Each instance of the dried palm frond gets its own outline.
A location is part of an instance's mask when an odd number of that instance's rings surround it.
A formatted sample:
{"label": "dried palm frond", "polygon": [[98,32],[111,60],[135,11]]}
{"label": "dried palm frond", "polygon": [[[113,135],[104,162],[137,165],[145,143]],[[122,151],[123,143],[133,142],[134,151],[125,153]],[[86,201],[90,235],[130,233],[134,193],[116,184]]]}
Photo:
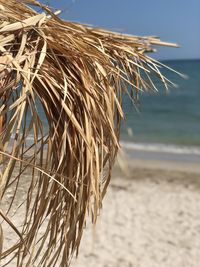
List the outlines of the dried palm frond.
{"label": "dried palm frond", "polygon": [[[92,218],[92,222],[96,221],[110,179],[112,167],[119,145],[120,122],[123,117],[122,104],[122,97],[124,93],[133,93],[133,98],[137,98],[139,90],[156,90],[150,75],[157,76],[167,87],[169,82],[160,72],[160,64],[145,53],[153,50],[153,45],[175,45],[161,42],[158,38],[130,36],[93,28],[88,26],[61,20],[46,7],[33,0],[26,1],[8,0],[0,0],[0,77],[1,81],[0,90],[0,118],[3,129],[0,134],[1,175],[0,180],[0,200],[4,199],[8,190],[12,187],[11,207],[15,201],[21,183],[28,184],[27,194],[24,203],[25,211],[22,215],[22,226],[16,226],[10,215],[10,207],[8,211],[1,210],[0,215],[13,229],[13,235],[17,236],[16,241],[13,245],[2,252],[1,258],[8,261],[14,260],[17,266],[67,266],[71,255],[78,249],[88,213]],[[43,13],[39,14],[34,10],[34,6],[42,7]],[[29,172],[30,180],[26,178],[25,172]]]}

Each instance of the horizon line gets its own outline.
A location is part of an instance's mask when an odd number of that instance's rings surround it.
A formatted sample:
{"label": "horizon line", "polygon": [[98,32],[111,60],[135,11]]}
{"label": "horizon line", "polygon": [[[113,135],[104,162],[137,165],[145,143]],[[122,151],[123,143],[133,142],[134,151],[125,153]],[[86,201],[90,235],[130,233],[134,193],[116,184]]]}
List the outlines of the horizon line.
{"label": "horizon line", "polygon": [[200,58],[171,58],[167,59],[156,59],[159,61],[176,61],[174,60],[179,61],[185,61],[189,60],[187,61],[194,60],[200,60]]}

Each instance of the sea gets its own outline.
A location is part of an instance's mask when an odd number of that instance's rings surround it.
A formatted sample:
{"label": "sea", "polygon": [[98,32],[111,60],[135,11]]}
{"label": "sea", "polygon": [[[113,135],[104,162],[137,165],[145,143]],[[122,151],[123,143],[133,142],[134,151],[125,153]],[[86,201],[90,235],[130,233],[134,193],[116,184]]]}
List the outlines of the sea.
{"label": "sea", "polygon": [[[159,92],[140,92],[139,99],[135,104],[128,95],[124,95],[123,100],[123,108],[125,115],[125,119],[121,125],[121,133],[120,142],[122,149],[126,152],[128,156],[145,159],[150,159],[188,161],[200,163],[200,60],[168,60],[161,63],[183,74],[184,78],[172,71],[165,68],[160,70],[168,79],[174,83],[167,91],[159,80],[154,81]],[[47,130],[47,125],[44,117],[44,126]],[[40,114],[43,118],[44,114],[41,109]]]}
{"label": "sea", "polygon": [[184,78],[167,69],[163,68],[162,73],[171,81],[175,84],[166,91],[160,81],[155,81],[158,92],[142,92],[139,97],[139,101],[134,105],[128,96],[124,96],[123,103],[123,107],[125,115],[125,121],[122,125],[121,134],[121,146],[128,152],[130,156],[134,157],[177,160],[184,161],[200,162],[200,60],[169,60],[162,63],[179,72],[184,74]]}

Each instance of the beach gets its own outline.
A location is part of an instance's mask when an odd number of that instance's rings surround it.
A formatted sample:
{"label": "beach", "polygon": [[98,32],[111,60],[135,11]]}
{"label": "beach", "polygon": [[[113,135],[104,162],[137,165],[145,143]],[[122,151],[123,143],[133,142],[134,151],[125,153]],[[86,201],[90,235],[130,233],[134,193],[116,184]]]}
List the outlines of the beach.
{"label": "beach", "polygon": [[[1,18],[0,93],[0,200],[0,266],[17,267],[170,267],[200,267],[200,103],[200,68],[199,49],[192,44],[199,44],[198,34],[193,35],[197,22],[197,6],[191,9],[183,3],[178,5],[151,5],[129,4],[127,11],[124,4],[120,5],[107,2],[99,6],[90,4],[88,9],[84,3],[73,20],[69,13],[76,1],[70,1],[65,9],[32,0],[26,1],[11,0],[0,3]],[[173,54],[167,52],[166,48],[177,48],[183,46]],[[120,150],[114,167],[114,160],[118,149]],[[154,59],[150,53],[158,51]],[[179,14],[183,21],[177,17],[177,9]]]}
{"label": "beach", "polygon": [[78,259],[73,261],[72,267],[86,266],[113,267],[155,267],[159,266],[166,267],[199,267],[200,257],[200,171],[198,164],[185,163],[181,166],[180,161],[177,165],[171,162],[155,161],[151,160],[147,161],[137,159],[131,162],[130,170],[129,176],[125,176],[120,170],[116,170],[107,194],[104,200],[104,205],[96,227],[88,226],[85,232],[80,249],[80,253]]}
{"label": "beach", "polygon": [[[200,257],[200,168],[198,163],[153,159],[150,157],[147,159],[136,157],[131,158],[126,154],[125,159],[123,154],[116,163],[111,182],[104,200],[101,212],[95,227],[88,221],[81,244],[78,258],[72,258],[71,267],[80,267],[84,266],[93,267],[95,266],[100,267],[161,267],[199,267]],[[13,231],[4,225],[4,230],[5,242],[9,243],[12,239],[13,235]],[[20,220],[21,213],[15,213],[15,224]],[[2,207],[3,208],[7,205],[11,192],[9,192]],[[20,196],[22,196],[26,186],[20,187]],[[15,267],[11,263],[9,267]],[[27,171],[27,180],[29,175]]]}

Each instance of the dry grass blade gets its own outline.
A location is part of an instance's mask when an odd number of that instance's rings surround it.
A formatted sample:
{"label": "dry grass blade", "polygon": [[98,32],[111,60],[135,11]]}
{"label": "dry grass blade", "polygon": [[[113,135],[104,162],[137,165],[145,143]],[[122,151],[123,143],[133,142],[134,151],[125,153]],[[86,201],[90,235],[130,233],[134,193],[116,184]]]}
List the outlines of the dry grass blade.
{"label": "dry grass blade", "polygon": [[[145,52],[153,51],[152,45],[174,45],[161,42],[157,37],[142,37],[124,35],[61,20],[47,7],[35,1],[0,0],[0,126],[2,130],[0,134],[0,163],[1,167],[0,186],[0,200],[5,199],[7,190],[12,186],[13,190],[11,206],[15,203],[16,197],[19,193],[19,185],[25,183],[29,185],[25,199],[22,226],[16,229],[10,215],[10,206],[7,213],[3,210],[4,217],[17,232],[20,237],[13,245],[2,252],[1,257],[6,262],[14,261],[18,267],[31,266],[67,266],[71,255],[78,249],[83,231],[86,222],[87,214],[91,214],[94,223],[101,207],[103,197],[110,180],[112,168],[119,145],[120,122],[123,117],[122,104],[123,94],[132,91],[132,95],[136,98],[139,90],[157,90],[150,75],[158,76],[167,88],[168,80],[160,74],[159,63],[147,56]],[[44,12],[40,15],[34,10],[34,6],[42,8]],[[25,180],[27,169],[31,179]]]}

